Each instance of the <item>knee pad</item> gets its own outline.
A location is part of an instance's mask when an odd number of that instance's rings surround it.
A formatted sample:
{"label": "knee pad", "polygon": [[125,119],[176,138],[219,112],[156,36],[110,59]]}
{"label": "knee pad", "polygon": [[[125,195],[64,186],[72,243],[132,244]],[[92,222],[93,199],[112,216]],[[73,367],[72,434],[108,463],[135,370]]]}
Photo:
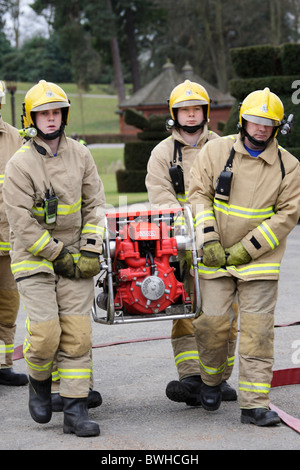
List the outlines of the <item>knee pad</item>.
{"label": "knee pad", "polygon": [[81,356],[88,352],[92,347],[92,330],[90,316],[88,315],[62,315],[60,319],[61,323],[62,332],[61,336],[60,347],[65,353],[72,357],[76,357]]}

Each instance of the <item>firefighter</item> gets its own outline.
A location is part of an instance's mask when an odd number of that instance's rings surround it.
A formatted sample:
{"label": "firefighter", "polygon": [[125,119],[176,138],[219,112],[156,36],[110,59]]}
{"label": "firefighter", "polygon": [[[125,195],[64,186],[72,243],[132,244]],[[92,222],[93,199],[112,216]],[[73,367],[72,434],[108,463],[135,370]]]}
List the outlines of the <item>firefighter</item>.
{"label": "firefighter", "polygon": [[[197,83],[186,80],[171,91],[169,102],[169,108],[173,123],[172,134],[154,148],[148,162],[146,184],[149,200],[152,206],[155,205],[173,208],[187,204],[187,196],[189,185],[189,175],[190,169],[197,154],[207,141],[216,140],[219,136],[215,133],[208,130],[208,126],[210,110],[210,99],[204,87]],[[174,380],[167,384],[166,394],[169,399],[178,402],[184,402],[190,406],[200,406],[200,394],[201,382],[198,352],[191,319],[174,320],[171,336],[171,341],[179,380]],[[236,342],[237,331],[232,331],[232,335],[229,341],[228,364],[222,385],[223,400],[237,400],[236,391],[226,382],[232,372]],[[187,273],[185,281],[185,287],[192,297],[194,280],[189,275],[191,264],[188,251],[185,256],[181,261],[181,269]],[[176,191],[169,171],[171,166],[176,169],[177,165],[181,167],[183,172],[184,187]],[[234,309],[238,310],[236,303]]]}
{"label": "firefighter", "polygon": [[[2,195],[2,190],[4,179],[5,167],[8,160],[22,145],[22,140],[17,129],[4,122],[0,115],[0,144],[1,148],[0,155],[0,253],[0,355],[0,385],[19,386],[28,384],[27,374],[17,373],[13,370],[13,363],[14,341],[16,329],[16,321],[19,308],[19,296],[18,289],[10,268],[10,256],[9,227],[5,211]],[[5,99],[5,86],[4,82],[0,82],[0,110]]]}
{"label": "firefighter", "polygon": [[284,121],[284,107],[278,96],[267,88],[250,93],[244,100],[239,109],[239,131],[237,135],[229,136],[208,143],[198,156],[191,171],[189,198],[193,208],[197,230],[204,231],[203,260],[200,270],[200,285],[202,305],[201,313],[194,321],[194,325],[204,385],[201,391],[201,403],[206,410],[215,410],[219,408],[221,399],[221,384],[227,358],[227,338],[233,317],[231,306],[232,299],[238,294],[240,315],[239,366],[239,405],[241,409],[241,422],[264,426],[277,424],[280,420],[276,412],[269,409],[269,393],[272,376],[273,356],[274,312],[277,298],[280,263],[285,250],[286,238],[298,221],[300,212],[300,173],[298,160],[287,151],[279,147],[276,136]]}
{"label": "firefighter", "polygon": [[29,375],[29,410],[32,417],[37,423],[48,423],[52,414],[51,398],[52,366],[55,358],[60,379],[60,392],[63,402],[64,422],[63,431],[81,436],[96,436],[101,432],[98,423],[89,420],[87,400],[89,390],[91,367],[91,325],[90,314],[94,297],[93,277],[100,271],[99,256],[102,250],[105,199],[103,185],[100,179],[92,156],[87,148],[74,140],[66,137],[64,129],[68,122],[70,105],[67,95],[58,85],[42,80],[27,92],[23,108],[23,123],[25,128],[30,127],[38,133],[16,152],[7,165],[3,194],[11,230],[12,256],[12,271],[16,280],[26,315],[26,337],[24,343],[24,353]]}

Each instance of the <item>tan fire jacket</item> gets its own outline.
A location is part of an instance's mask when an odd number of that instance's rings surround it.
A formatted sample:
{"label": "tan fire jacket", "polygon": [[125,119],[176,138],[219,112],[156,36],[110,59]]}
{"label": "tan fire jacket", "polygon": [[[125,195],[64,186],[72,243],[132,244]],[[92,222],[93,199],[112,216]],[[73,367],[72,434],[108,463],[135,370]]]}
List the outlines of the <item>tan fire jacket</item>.
{"label": "tan fire jacket", "polygon": [[[245,280],[260,279],[278,279],[281,260],[285,250],[287,236],[296,224],[300,214],[300,168],[298,160],[284,149],[280,148],[285,174],[283,178],[278,151],[278,144],[276,139],[272,140],[264,151],[257,157],[251,157],[245,148],[239,135],[225,137],[208,143],[199,154],[191,171],[190,190],[188,198],[193,207],[197,233],[197,244],[200,249],[201,243],[213,240],[219,240],[225,249],[240,241],[252,257],[251,262],[246,265],[210,268],[200,263],[199,272],[202,277],[209,278],[231,275]],[[216,199],[215,192],[217,180],[229,156],[232,146],[236,149],[233,161],[233,174],[229,201]]]}
{"label": "tan fire jacket", "polygon": [[5,168],[8,161],[17,150],[21,147],[22,143],[22,139],[19,134],[18,130],[2,120],[0,115],[0,256],[8,256],[10,248],[9,237],[9,227],[5,211],[2,194],[3,183],[4,181]]}
{"label": "tan fire jacket", "polygon": [[[55,158],[48,145],[37,137],[29,141],[20,148],[8,162],[6,169],[3,191],[3,195],[11,231],[12,257],[12,269],[15,279],[40,272],[54,273],[52,262],[60,252],[63,245],[74,255],[75,263],[79,256],[80,250],[88,250],[100,253],[102,248],[102,241],[104,229],[105,199],[103,185],[99,176],[92,156],[86,147],[74,140],[62,135]],[[56,221],[50,225],[45,222],[44,200],[49,190],[50,196],[55,193],[58,199],[57,216]]]}
{"label": "tan fire jacket", "polygon": [[[195,158],[199,151],[208,140],[215,139],[219,137],[216,133],[208,130],[207,125],[205,125],[202,133],[195,147],[192,147],[184,141],[177,129],[173,130],[172,135],[161,142],[153,149],[147,165],[147,173],[145,181],[148,193],[148,197],[151,205],[156,205],[163,206],[167,208],[182,206],[187,203],[187,197],[189,186],[190,170]],[[174,141],[176,140],[181,143],[182,157],[182,167],[184,176],[185,190],[185,194],[176,194],[169,173],[169,169],[173,160],[174,148]],[[177,154],[177,165],[179,163]]]}

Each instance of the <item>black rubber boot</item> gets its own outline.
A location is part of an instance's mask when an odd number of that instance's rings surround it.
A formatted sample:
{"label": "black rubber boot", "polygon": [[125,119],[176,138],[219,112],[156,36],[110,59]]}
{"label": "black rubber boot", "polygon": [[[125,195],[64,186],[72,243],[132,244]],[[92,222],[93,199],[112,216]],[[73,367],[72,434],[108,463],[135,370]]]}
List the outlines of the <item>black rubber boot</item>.
{"label": "black rubber boot", "polygon": [[64,409],[64,425],[63,429],[64,433],[69,434],[73,433],[80,437],[88,437],[97,436],[100,434],[100,430],[99,426],[96,422],[89,420],[88,411],[87,398],[69,398],[63,397]]}
{"label": "black rubber boot", "polygon": [[203,383],[201,389],[200,397],[201,403],[204,409],[209,411],[213,411],[217,410],[220,406],[222,399],[221,387],[220,385],[214,386],[209,386]]}
{"label": "black rubber boot", "polygon": [[236,401],[237,399],[237,394],[235,389],[229,385],[226,381],[222,381],[221,386],[222,401]]}
{"label": "black rubber boot", "polygon": [[29,376],[29,409],[31,416],[33,420],[39,423],[48,423],[51,419],[52,414],[51,397],[51,388],[52,380],[51,375],[48,380],[42,381],[38,381]]}
{"label": "black rubber boot", "polygon": [[[102,399],[101,394],[97,391],[93,390],[89,390],[88,399],[88,409],[93,408],[99,407],[102,403]],[[55,412],[62,412],[63,410],[63,399],[58,392],[56,393],[52,393],[51,395],[52,407],[52,411]]]}
{"label": "black rubber boot", "polygon": [[166,390],[166,396],[171,400],[177,402],[183,402],[190,406],[201,406],[200,393],[202,381],[200,376],[190,376],[186,377],[179,381],[172,381],[167,385]]}
{"label": "black rubber boot", "polygon": [[253,424],[259,426],[272,426],[280,423],[280,418],[275,411],[263,408],[257,408],[253,409],[241,409],[241,422],[245,424]]}
{"label": "black rubber boot", "polygon": [[28,378],[26,374],[22,373],[17,373],[11,368],[6,368],[4,369],[0,369],[0,385],[13,386],[22,386],[28,384]]}

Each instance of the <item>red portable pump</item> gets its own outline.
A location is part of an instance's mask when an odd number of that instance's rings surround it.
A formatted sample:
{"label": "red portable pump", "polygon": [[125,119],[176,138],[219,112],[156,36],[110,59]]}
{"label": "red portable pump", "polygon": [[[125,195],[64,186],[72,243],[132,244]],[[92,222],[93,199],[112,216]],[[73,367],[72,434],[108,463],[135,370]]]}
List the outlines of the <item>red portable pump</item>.
{"label": "red portable pump", "polygon": [[[199,292],[197,268],[195,274],[195,299],[191,299],[185,289],[180,268],[179,256],[188,250],[192,252],[197,267],[192,218],[189,210],[184,218],[184,212],[188,209],[177,208],[173,209],[110,213],[106,214],[106,236],[104,242],[104,252],[100,275],[97,281],[97,286],[100,290],[95,299],[93,310],[94,321],[108,324],[179,318],[188,318],[194,316],[199,305]],[[176,234],[175,226],[177,218],[184,219],[185,234]],[[105,317],[99,315],[99,309],[106,312]]]}

